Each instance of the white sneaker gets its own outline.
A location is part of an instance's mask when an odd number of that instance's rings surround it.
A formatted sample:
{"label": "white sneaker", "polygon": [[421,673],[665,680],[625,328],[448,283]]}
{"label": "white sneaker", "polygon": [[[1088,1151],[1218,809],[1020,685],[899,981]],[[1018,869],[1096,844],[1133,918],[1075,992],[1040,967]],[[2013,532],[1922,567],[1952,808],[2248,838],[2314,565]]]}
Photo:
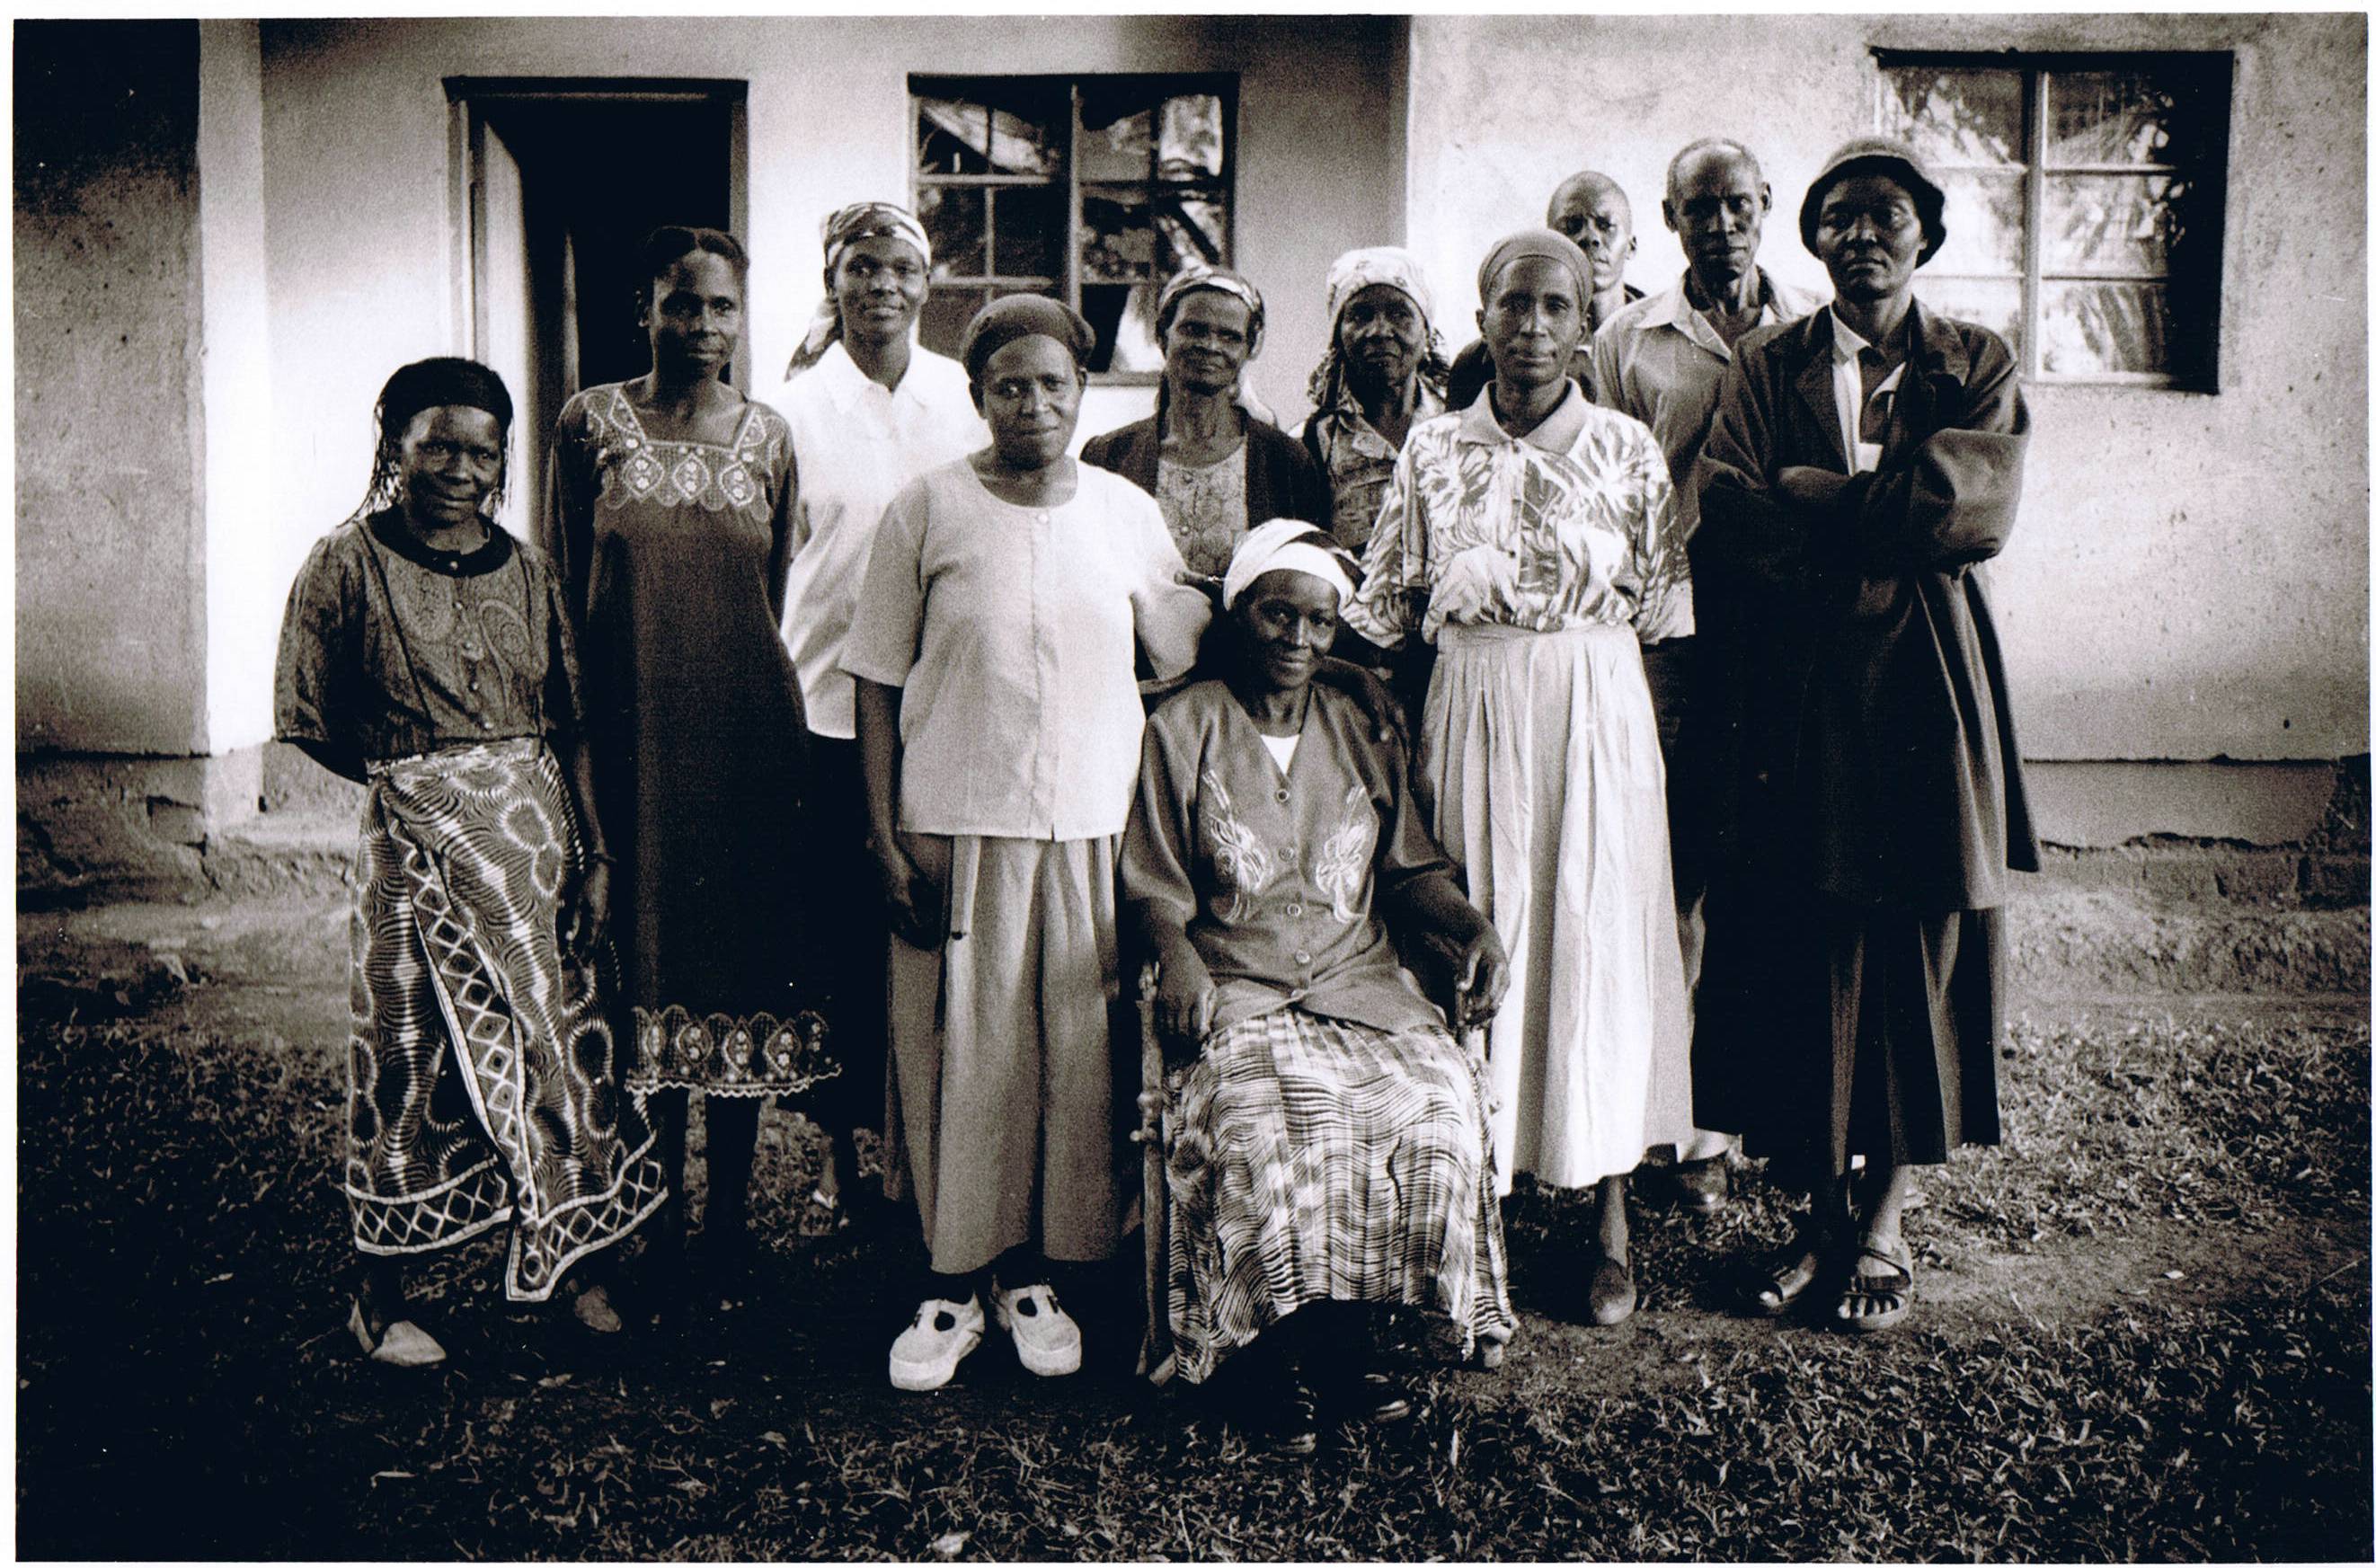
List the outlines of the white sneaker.
{"label": "white sneaker", "polygon": [[1058,1305],[1052,1288],[1041,1282],[1013,1290],[996,1289],[992,1295],[998,1324],[1012,1335],[1019,1360],[1026,1369],[1041,1377],[1063,1376],[1079,1371],[1083,1350],[1078,1324]]}
{"label": "white sneaker", "polygon": [[888,1356],[891,1384],[903,1391],[931,1391],[947,1384],[962,1360],[979,1345],[984,1335],[984,1317],[978,1297],[970,1295],[961,1303],[943,1299],[926,1300],[919,1308],[914,1322],[897,1337]]}

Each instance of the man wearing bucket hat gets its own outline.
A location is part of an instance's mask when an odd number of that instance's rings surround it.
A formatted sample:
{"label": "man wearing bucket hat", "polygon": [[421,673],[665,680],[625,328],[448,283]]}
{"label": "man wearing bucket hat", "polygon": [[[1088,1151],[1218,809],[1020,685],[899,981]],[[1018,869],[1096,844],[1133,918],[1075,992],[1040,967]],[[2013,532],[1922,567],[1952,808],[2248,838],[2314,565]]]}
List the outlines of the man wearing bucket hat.
{"label": "man wearing bucket hat", "polygon": [[1689,547],[1706,682],[1686,730],[1709,851],[1707,936],[1693,1051],[1694,1119],[1704,1127],[1743,1134],[1745,1149],[1813,1200],[1794,1241],[1748,1271],[1742,1305],[1775,1315],[1805,1300],[1838,1328],[1865,1333],[1901,1322],[1913,1302],[1913,1265],[1899,1227],[1913,1166],[1942,1163],[1956,1145],[1999,1142],[1995,1056],[2002,1024],[2008,872],[2038,867],[1983,564],[2004,547],[2015,517],[2028,422],[2011,353],[1993,332],[1928,311],[1913,295],[1913,276],[1945,240],[1943,195],[1912,148],[1882,138],[1858,138],[1832,155],[1801,203],[1800,236],[1829,270],[1837,296],[1830,308],[1742,341],[1726,378],[1699,466],[1700,523]]}

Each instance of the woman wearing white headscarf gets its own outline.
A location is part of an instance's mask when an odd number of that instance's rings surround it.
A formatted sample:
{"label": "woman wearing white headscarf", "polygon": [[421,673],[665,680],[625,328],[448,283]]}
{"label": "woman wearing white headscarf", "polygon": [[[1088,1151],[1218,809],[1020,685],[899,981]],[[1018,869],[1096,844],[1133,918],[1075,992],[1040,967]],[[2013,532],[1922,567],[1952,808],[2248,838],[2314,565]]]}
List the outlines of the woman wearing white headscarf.
{"label": "woman wearing white headscarf", "polygon": [[810,1111],[832,1142],[831,1163],[809,1201],[848,1225],[843,1198],[857,1194],[852,1129],[883,1126],[885,1110],[885,951],[888,930],[866,846],[866,794],[856,737],[854,680],[840,668],[870,549],[886,506],[909,480],[981,446],[987,438],[963,366],[914,342],[918,315],[929,295],[930,242],[914,215],[889,202],[861,202],[836,210],[822,225],[826,297],[773,401],[792,433],[792,533],[781,631],[800,678],[810,742],[815,817],[822,826],[818,886],[831,889],[832,909],[812,927],[835,989],[835,1049],[842,1072],[814,1090]]}
{"label": "woman wearing white headscarf", "polygon": [[1300,437],[1330,485],[1333,515],[1331,529],[1338,543],[1358,556],[1366,547],[1397,457],[1410,428],[1446,410],[1443,390],[1449,369],[1434,323],[1432,294],[1416,255],[1397,246],[1375,246],[1347,251],[1332,264],[1326,281],[1326,309],[1331,327],[1331,342],[1309,386],[1314,409]]}
{"label": "woman wearing white headscarf", "polygon": [[1243,536],[1223,579],[1227,675],[1185,687],[1147,722],[1137,797],[1119,870],[1128,917],[1158,962],[1158,1025],[1177,1064],[1166,1075],[1171,1355],[1155,1372],[1200,1382],[1261,1335],[1283,1375],[1259,1380],[1277,1396],[1264,1420],[1275,1447],[1309,1453],[1320,1406],[1373,1423],[1402,1419],[1410,1403],[1368,1359],[1368,1315],[1332,1310],[1337,1303],[1419,1305],[1446,1316],[1465,1355],[1506,1342],[1514,1328],[1483,1111],[1483,1078],[1401,966],[1389,927],[1413,955],[1431,948],[1455,982],[1462,1025],[1490,1018],[1508,979],[1502,946],[1421,823],[1400,748],[1382,741],[1357,701],[1312,679],[1354,588],[1351,559],[1316,527],[1278,518]]}

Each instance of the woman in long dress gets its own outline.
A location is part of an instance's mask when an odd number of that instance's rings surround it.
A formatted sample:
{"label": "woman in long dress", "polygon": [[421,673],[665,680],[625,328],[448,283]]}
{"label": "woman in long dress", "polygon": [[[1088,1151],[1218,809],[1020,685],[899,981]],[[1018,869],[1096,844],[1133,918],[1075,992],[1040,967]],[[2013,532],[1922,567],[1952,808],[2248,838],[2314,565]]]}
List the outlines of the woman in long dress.
{"label": "woman in long dress", "polygon": [[707,1095],[708,1195],[703,1239],[713,1275],[726,1287],[746,1261],[748,1186],[763,1097],[804,1090],[830,1070],[812,998],[803,926],[813,874],[802,820],[807,735],[796,671],[778,634],[793,529],[790,438],[783,418],[722,380],[741,334],[746,258],[733,237],[709,229],[661,228],[647,240],[643,259],[652,370],[631,382],[586,387],[564,405],[555,431],[545,539],[582,618],[589,713],[606,831],[623,871],[616,918],[637,1050],[630,1087],[653,1104],[671,1181],[683,1191],[689,1094]]}
{"label": "woman in long dress", "polygon": [[1269,1442],[1290,1455],[1313,1451],[1320,1412],[1381,1424],[1408,1417],[1411,1402],[1375,1362],[1372,1331],[1377,1304],[1420,1305],[1439,1315],[1462,1353],[1493,1360],[1515,1329],[1485,1116],[1482,1063],[1469,1059],[1401,966],[1403,957],[1444,971],[1463,1027],[1489,1020],[1507,983],[1506,960],[1491,923],[1461,896],[1449,863],[1421,826],[1400,747],[1378,742],[1358,703],[1312,679],[1352,589],[1352,559],[1311,524],[1275,519],[1244,536],[1224,578],[1229,675],[1183,688],[1150,719],[1120,874],[1129,921],[1158,964],[1158,1024],[1177,1063],[1168,1074],[1169,1289],[1165,1311],[1173,1351],[1153,1372],[1202,1384],[1229,1358],[1260,1344]]}
{"label": "woman in long dress", "polygon": [[1423,423],[1408,435],[1368,547],[1365,579],[1345,619],[1370,642],[1390,648],[1417,635],[1437,645],[1420,740],[1419,785],[1435,836],[1463,870],[1468,897],[1491,918],[1514,966],[1512,991],[1491,1032],[1495,1145],[1503,1183],[1523,1170],[1555,1187],[1598,1187],[1598,1253],[1579,1293],[1592,1322],[1615,1324],[1634,1310],[1624,1180],[1647,1149],[1690,1133],[1688,1017],[1671,894],[1661,760],[1640,644],[1684,633],[1691,625],[1665,462],[1645,426],[1587,402],[1565,374],[1589,302],[1590,264],[1563,235],[1535,229],[1508,236],[1490,250],[1479,272],[1479,324],[1495,362],[1495,380],[1467,410]]}
{"label": "woman in long dress", "polygon": [[968,328],[963,357],[991,435],[987,448],[928,472],[901,491],[878,529],[843,665],[858,683],[858,726],[869,789],[873,847],[892,926],[889,1003],[897,1172],[914,1189],[931,1267],[913,1322],[891,1345],[889,1376],[903,1390],[942,1386],[984,1335],[983,1294],[1027,1370],[1050,1377],[1080,1366],[1080,1329],[1056,1299],[1054,1266],[1109,1257],[1119,1229],[1110,1010],[1118,993],[1113,868],[1135,777],[1143,717],[1134,671],[1142,652],[1158,678],[1184,672],[1209,616],[1151,499],[1126,481],[1067,457],[1094,337],[1076,311],[1037,295],[1013,295],[989,304]]}
{"label": "woman in long dress", "polygon": [[1796,1240],[1750,1270],[1743,1301],[1754,1313],[1779,1313],[1808,1295],[1849,1331],[1888,1328],[1910,1312],[1915,1278],[1901,1229],[1912,1167],[1943,1162],[1957,1145],[1997,1143],[1996,1056],[2002,1029],[2008,872],[2038,868],[1983,564],[2005,545],[2017,508],[2028,421],[2011,352],[1994,333],[1931,312],[1912,292],[1915,271],[1944,241],[1943,195],[1909,148],[1870,137],[1843,146],[1811,186],[1800,209],[1800,237],[1833,276],[1834,304],[1743,347],[1725,381],[1700,468],[1702,517],[1690,552],[1711,678],[1684,741],[1704,750],[1713,856],[1693,1067],[1699,1121],[1743,1135],[1777,1180],[1813,1199]]}
{"label": "woman in long dress", "polygon": [[834,211],[823,225],[826,299],[772,401],[790,427],[793,529],[781,629],[802,681],[819,858],[813,886],[819,900],[810,930],[822,973],[830,975],[833,1054],[842,1070],[810,1096],[808,1111],[830,1139],[831,1159],[810,1200],[846,1228],[859,1193],[852,1130],[885,1124],[886,1058],[884,1001],[886,924],[867,846],[867,809],[856,733],[854,682],[840,667],[870,548],[886,505],[910,479],[983,445],[984,433],[962,365],[915,342],[915,325],[930,293],[931,247],[916,217],[894,204],[864,201]]}
{"label": "woman in long dress", "polygon": [[[662,1204],[667,1185],[636,1108],[624,1097],[600,974],[612,863],[596,811],[572,626],[552,564],[492,522],[504,482],[512,402],[496,374],[469,361],[434,358],[397,371],[379,398],[374,480],[363,505],[315,546],[291,588],[276,671],[276,735],[366,790],[350,934],[352,970],[343,1180],[356,1247],[371,1260],[350,1307],[349,1328],[374,1360],[414,1367],[444,1360],[445,1349],[409,1314],[400,1260],[505,1228],[507,1298],[545,1301],[573,1264],[617,1242]],[[623,1326],[599,1283],[575,1291],[575,1315],[600,1332]]]}

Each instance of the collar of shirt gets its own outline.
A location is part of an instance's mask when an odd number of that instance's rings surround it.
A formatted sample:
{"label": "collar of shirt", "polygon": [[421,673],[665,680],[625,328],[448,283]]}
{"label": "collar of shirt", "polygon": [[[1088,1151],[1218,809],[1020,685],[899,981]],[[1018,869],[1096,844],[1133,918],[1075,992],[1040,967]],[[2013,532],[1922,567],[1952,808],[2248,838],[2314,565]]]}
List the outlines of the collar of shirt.
{"label": "collar of shirt", "polygon": [[837,410],[848,414],[862,400],[877,400],[891,405],[916,400],[915,356],[920,350],[911,343],[909,366],[896,388],[885,388],[857,366],[841,340],[836,339],[808,374],[819,377]]}
{"label": "collar of shirt", "polygon": [[1459,440],[1480,445],[1507,445],[1518,440],[1546,452],[1563,453],[1572,448],[1586,422],[1586,398],[1572,379],[1560,404],[1542,421],[1522,437],[1515,437],[1503,428],[1491,409],[1491,384],[1460,415]]}
{"label": "collar of shirt", "polygon": [[[1379,433],[1361,410],[1359,401],[1348,391],[1338,401],[1313,416],[1322,422],[1321,440],[1332,449],[1339,440],[1346,444],[1355,455],[1393,462],[1399,451]],[[1421,378],[1419,382],[1409,425],[1413,427],[1445,411],[1444,399]]]}
{"label": "collar of shirt", "polygon": [[[1874,346],[1847,325],[1834,309],[1826,311],[1830,317],[1834,396],[1842,435],[1843,450],[1850,456],[1849,472],[1866,472],[1877,465],[1878,444],[1861,442],[1861,413],[1869,399],[1864,391],[1859,362],[1861,352]],[[1907,362],[1902,359],[1872,390],[1871,399],[1894,394],[1904,377]]]}
{"label": "collar of shirt", "polygon": [[[1669,327],[1716,356],[1729,362],[1732,357],[1732,350],[1702,312],[1689,302],[1686,272],[1672,287],[1654,297],[1641,315],[1627,324],[1633,331],[1647,331]],[[1818,300],[1805,291],[1779,283],[1761,267],[1756,270],[1761,302],[1758,326],[1797,319],[1817,309]]]}

